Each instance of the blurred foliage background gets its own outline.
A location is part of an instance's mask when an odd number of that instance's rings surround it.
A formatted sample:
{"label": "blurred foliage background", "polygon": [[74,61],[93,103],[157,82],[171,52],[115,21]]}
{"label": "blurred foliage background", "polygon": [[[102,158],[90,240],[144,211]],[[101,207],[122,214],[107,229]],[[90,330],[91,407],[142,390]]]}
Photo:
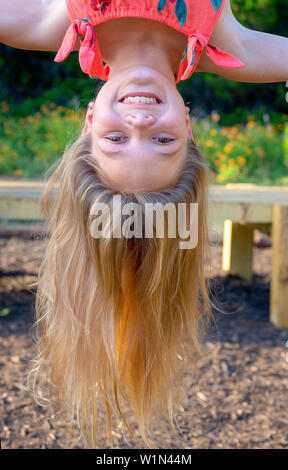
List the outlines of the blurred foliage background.
{"label": "blurred foliage background", "polygon": [[[93,80],[81,71],[78,59],[78,52],[74,52],[64,62],[58,63],[53,62],[56,53],[19,50],[0,44],[0,174],[12,174],[21,176],[36,176],[60,153],[64,150],[65,142],[72,139],[80,128],[84,111],[89,101],[94,98],[96,89],[104,83],[100,80]],[[196,136],[200,138],[202,147],[210,160],[212,174],[218,182],[235,181],[246,173],[245,180],[259,179],[259,174],[252,171],[246,172],[249,165],[243,164],[244,159],[250,162],[249,152],[245,150],[255,143],[261,158],[262,170],[266,159],[268,167],[271,166],[271,149],[277,147],[276,176],[265,174],[266,183],[288,184],[287,178],[288,170],[288,134],[285,130],[288,103],[285,98],[288,91],[284,82],[268,84],[253,84],[236,82],[208,73],[194,73],[190,79],[179,83],[178,88],[190,110]],[[231,0],[231,5],[235,16],[244,27],[288,37],[287,0]],[[243,134],[246,138],[241,137],[234,146],[240,149],[236,159],[226,151],[227,161],[222,157],[222,161],[216,158],[228,141]],[[233,160],[239,170],[232,171]],[[254,171],[259,162],[255,160],[253,165]],[[228,130],[226,134],[222,129],[226,125]],[[24,164],[30,160],[30,165]]]}
{"label": "blurred foliage background", "polygon": [[[43,102],[51,101],[60,106],[86,105],[93,96],[95,87],[95,80],[90,79],[80,70],[77,51],[71,54],[67,60],[61,63],[53,63],[55,53],[28,51],[19,50],[0,45],[0,101],[6,101],[10,109],[22,115],[37,111]],[[285,87],[283,83],[273,84],[251,84],[235,82],[209,73],[195,73],[190,79],[179,83],[179,90],[191,109],[201,114],[208,113],[212,110],[217,110],[226,114],[227,124],[241,120],[242,115],[241,108],[245,108],[251,111],[262,109],[266,112],[287,113],[287,105],[285,98]],[[287,36],[288,32],[287,0],[232,0],[231,4],[236,18],[246,27],[266,32]]]}

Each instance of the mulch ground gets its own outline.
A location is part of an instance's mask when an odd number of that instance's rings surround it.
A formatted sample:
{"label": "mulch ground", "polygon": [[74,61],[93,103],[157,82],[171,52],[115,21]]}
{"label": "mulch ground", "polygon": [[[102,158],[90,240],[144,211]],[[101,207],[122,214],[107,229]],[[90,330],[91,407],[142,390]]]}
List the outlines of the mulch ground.
{"label": "mulch ground", "polygon": [[[275,328],[269,321],[269,303],[271,268],[271,247],[261,248],[254,244],[254,279],[249,282],[223,272],[221,268],[222,246],[218,245],[212,248],[212,263],[213,291],[226,314],[214,312],[217,328],[212,323],[204,343],[204,355],[196,378],[188,369],[184,379],[189,386],[187,395],[183,401],[183,412],[176,416],[180,434],[176,437],[169,430],[158,432],[159,448],[197,449],[220,448],[288,448],[288,442],[288,330]],[[26,366],[32,355],[34,345],[33,332],[35,292],[27,288],[27,284],[35,281],[46,243],[45,239],[36,239],[36,236],[24,237],[20,235],[0,238],[0,311],[6,307],[12,311],[6,316],[0,317],[0,342],[1,346],[0,373],[1,439],[3,449],[84,448],[77,438],[77,433],[70,430],[60,415],[54,415],[50,407],[43,408],[35,403],[31,392],[27,387],[25,381]],[[120,434],[114,432],[114,447],[120,449],[135,445],[131,440],[128,444]],[[108,448],[100,438],[99,448]]]}

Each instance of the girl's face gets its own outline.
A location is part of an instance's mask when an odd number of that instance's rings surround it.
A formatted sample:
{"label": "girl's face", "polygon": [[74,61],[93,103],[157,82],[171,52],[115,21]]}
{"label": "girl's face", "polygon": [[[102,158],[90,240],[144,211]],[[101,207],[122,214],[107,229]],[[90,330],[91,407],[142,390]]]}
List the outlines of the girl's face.
{"label": "girl's face", "polygon": [[[140,66],[127,70],[123,69],[108,80],[103,86],[97,96],[95,103],[91,103],[87,113],[85,131],[91,130],[92,142],[92,150],[106,180],[114,189],[129,191],[155,191],[171,186],[176,183],[179,176],[179,170],[185,154],[190,125],[188,111],[175,85],[170,82],[165,76],[152,69]],[[141,92],[155,94],[162,102],[155,104],[131,103],[124,103],[119,100],[133,92],[141,97]]]}

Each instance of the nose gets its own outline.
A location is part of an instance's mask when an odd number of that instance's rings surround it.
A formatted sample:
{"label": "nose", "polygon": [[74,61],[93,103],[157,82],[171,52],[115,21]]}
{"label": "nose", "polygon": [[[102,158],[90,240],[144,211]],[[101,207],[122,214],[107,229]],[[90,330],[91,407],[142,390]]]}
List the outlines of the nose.
{"label": "nose", "polygon": [[134,112],[136,113],[130,113],[125,116],[125,119],[127,123],[134,127],[146,127],[153,124],[155,120],[154,116],[147,114],[142,113],[138,113]]}

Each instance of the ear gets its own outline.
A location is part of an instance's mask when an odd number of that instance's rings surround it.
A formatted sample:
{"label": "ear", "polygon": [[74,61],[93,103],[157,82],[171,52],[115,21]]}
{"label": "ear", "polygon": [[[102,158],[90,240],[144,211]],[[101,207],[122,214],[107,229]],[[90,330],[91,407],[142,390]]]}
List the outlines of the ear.
{"label": "ear", "polygon": [[87,109],[85,123],[84,128],[82,132],[82,135],[85,135],[91,129],[92,125],[93,118],[94,102],[90,102]]}

